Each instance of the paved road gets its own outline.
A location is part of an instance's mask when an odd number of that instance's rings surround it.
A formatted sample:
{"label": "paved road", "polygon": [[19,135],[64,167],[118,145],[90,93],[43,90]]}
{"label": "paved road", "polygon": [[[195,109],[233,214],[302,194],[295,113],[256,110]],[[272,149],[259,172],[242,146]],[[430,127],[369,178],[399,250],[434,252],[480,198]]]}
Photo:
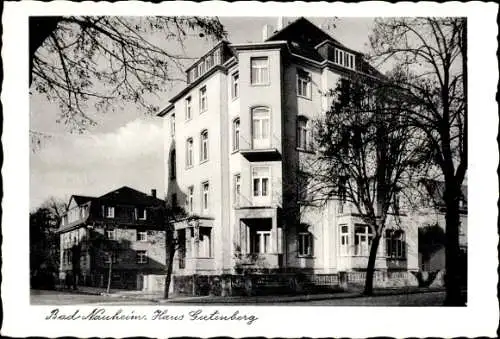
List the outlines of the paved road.
{"label": "paved road", "polygon": [[[170,304],[175,305],[227,305],[225,306],[251,304],[285,306],[439,306],[443,305],[445,294],[444,292],[425,292],[423,293],[415,293],[403,295],[392,295],[365,297],[335,298],[324,298],[316,300],[292,300],[285,302],[273,302],[252,298],[242,298],[237,302],[223,303],[219,302],[211,303],[209,298],[204,299],[202,303],[195,300],[179,300],[161,301],[161,304],[166,305]],[[31,296],[31,303],[34,305],[76,305],[81,304],[104,305],[156,305],[160,301],[149,299],[144,299],[121,297],[116,297],[93,295],[87,295],[56,291],[32,291]]]}

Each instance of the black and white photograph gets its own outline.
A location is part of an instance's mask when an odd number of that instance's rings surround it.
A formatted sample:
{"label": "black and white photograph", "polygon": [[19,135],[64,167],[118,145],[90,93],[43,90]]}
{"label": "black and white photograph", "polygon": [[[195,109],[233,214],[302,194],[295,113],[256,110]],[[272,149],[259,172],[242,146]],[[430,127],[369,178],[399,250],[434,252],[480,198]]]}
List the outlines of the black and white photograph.
{"label": "black and white photograph", "polygon": [[[152,321],[158,331],[189,326],[199,334],[240,335],[247,332],[210,332],[225,323],[266,336],[279,334],[263,329],[285,321],[291,313],[297,327],[303,314],[324,327],[329,321],[346,322],[339,327],[356,327],[357,309],[367,316],[367,329],[377,326],[373,311],[412,323],[413,335],[438,336],[449,332],[422,328],[416,323],[444,315],[442,328],[485,308],[484,324],[498,316],[495,288],[497,260],[496,202],[498,198],[496,130],[499,125],[494,97],[499,69],[476,70],[478,41],[470,38],[481,29],[480,13],[498,11],[498,5],[486,4],[468,13],[466,3],[456,11],[402,11],[386,16],[374,6],[374,11],[335,11],[331,4],[314,4],[315,11],[294,9],[268,12],[267,4],[255,3],[252,11],[221,11],[207,3],[193,4],[143,13],[139,3],[115,14],[106,6],[92,12],[66,9],[52,12],[39,3],[34,12],[22,15],[25,48],[21,63],[24,104],[18,113],[7,111],[3,130],[21,120],[18,156],[22,170],[2,174],[5,183],[4,212],[8,215],[17,181],[24,184],[15,194],[22,201],[17,218],[2,219],[5,258],[24,250],[18,263],[4,262],[3,277],[9,267],[18,266],[20,282],[7,281],[1,289],[15,287],[36,323],[62,335],[95,336],[82,320],[112,320],[115,327],[136,327],[135,320]],[[340,336],[411,335],[388,328],[362,334],[339,329]],[[16,247],[8,228],[22,229],[23,245]],[[478,108],[477,94],[484,85],[490,101]],[[12,158],[13,143],[4,143],[5,166]],[[495,61],[496,43],[489,47],[483,58]],[[479,335],[494,335],[494,322]],[[446,318],[447,311],[457,313],[456,320]],[[65,332],[75,324],[82,332]],[[105,335],[123,335],[119,328]],[[494,304],[481,304],[490,297]]]}

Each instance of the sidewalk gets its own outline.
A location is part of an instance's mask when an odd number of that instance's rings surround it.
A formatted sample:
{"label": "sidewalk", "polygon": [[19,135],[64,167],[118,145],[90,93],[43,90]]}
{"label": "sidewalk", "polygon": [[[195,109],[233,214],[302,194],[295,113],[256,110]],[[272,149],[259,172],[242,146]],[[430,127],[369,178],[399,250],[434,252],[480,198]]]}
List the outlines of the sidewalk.
{"label": "sidewalk", "polygon": [[[273,295],[251,296],[189,296],[183,297],[179,296],[168,299],[164,299],[156,300],[161,304],[263,304],[282,303],[302,301],[306,302],[316,300],[342,299],[351,298],[358,298],[367,297],[360,291],[347,291],[345,292],[315,294],[295,295]],[[396,295],[402,295],[423,293],[440,292],[445,290],[441,288],[399,288],[397,289],[375,289],[372,297]]]}
{"label": "sidewalk", "polygon": [[[106,296],[112,298],[117,298],[154,301],[160,304],[265,304],[323,300],[336,299],[358,298],[365,297],[361,291],[351,291],[313,294],[291,295],[271,295],[247,296],[172,296],[168,299],[163,299],[163,292],[148,293],[142,291],[130,290],[112,289],[108,294],[104,288],[81,286],[76,290],[61,290],[69,293]],[[417,288],[412,288],[374,289],[374,293],[373,297],[383,296],[415,294],[421,293],[442,292],[444,288]]]}
{"label": "sidewalk", "polygon": [[92,287],[86,286],[78,286],[78,290],[68,289],[58,289],[58,291],[77,294],[92,295],[98,295],[111,297],[116,298],[144,299],[152,300],[151,299],[157,300],[158,299],[162,299],[163,295],[163,292],[152,292],[150,293],[142,291],[135,290],[115,289],[110,289],[110,293],[107,293],[105,288]]}

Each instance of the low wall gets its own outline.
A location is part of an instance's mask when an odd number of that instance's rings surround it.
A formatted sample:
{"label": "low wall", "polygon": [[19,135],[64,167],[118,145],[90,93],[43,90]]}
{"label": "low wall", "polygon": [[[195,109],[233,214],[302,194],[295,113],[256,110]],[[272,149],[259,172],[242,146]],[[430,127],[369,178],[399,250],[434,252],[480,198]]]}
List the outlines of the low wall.
{"label": "low wall", "polygon": [[[192,296],[213,295],[221,296],[238,295],[263,295],[330,292],[351,289],[363,288],[366,277],[366,272],[340,272],[333,274],[315,274],[293,273],[266,274],[200,275],[172,276],[172,282],[173,286],[172,290],[175,295],[188,295]],[[419,286],[417,277],[409,271],[376,271],[374,275],[374,288],[404,287]]]}

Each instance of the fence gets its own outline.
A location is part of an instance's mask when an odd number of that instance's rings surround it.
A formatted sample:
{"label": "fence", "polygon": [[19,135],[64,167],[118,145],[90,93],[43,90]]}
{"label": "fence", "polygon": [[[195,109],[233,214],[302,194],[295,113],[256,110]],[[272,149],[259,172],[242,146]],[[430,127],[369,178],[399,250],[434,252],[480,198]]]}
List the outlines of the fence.
{"label": "fence", "polygon": [[[181,295],[250,295],[307,293],[331,292],[348,289],[357,289],[365,285],[366,272],[342,272],[331,274],[278,273],[270,274],[249,274],[203,275],[173,276],[174,294]],[[405,271],[374,271],[374,288],[418,286],[418,281],[412,273]]]}

